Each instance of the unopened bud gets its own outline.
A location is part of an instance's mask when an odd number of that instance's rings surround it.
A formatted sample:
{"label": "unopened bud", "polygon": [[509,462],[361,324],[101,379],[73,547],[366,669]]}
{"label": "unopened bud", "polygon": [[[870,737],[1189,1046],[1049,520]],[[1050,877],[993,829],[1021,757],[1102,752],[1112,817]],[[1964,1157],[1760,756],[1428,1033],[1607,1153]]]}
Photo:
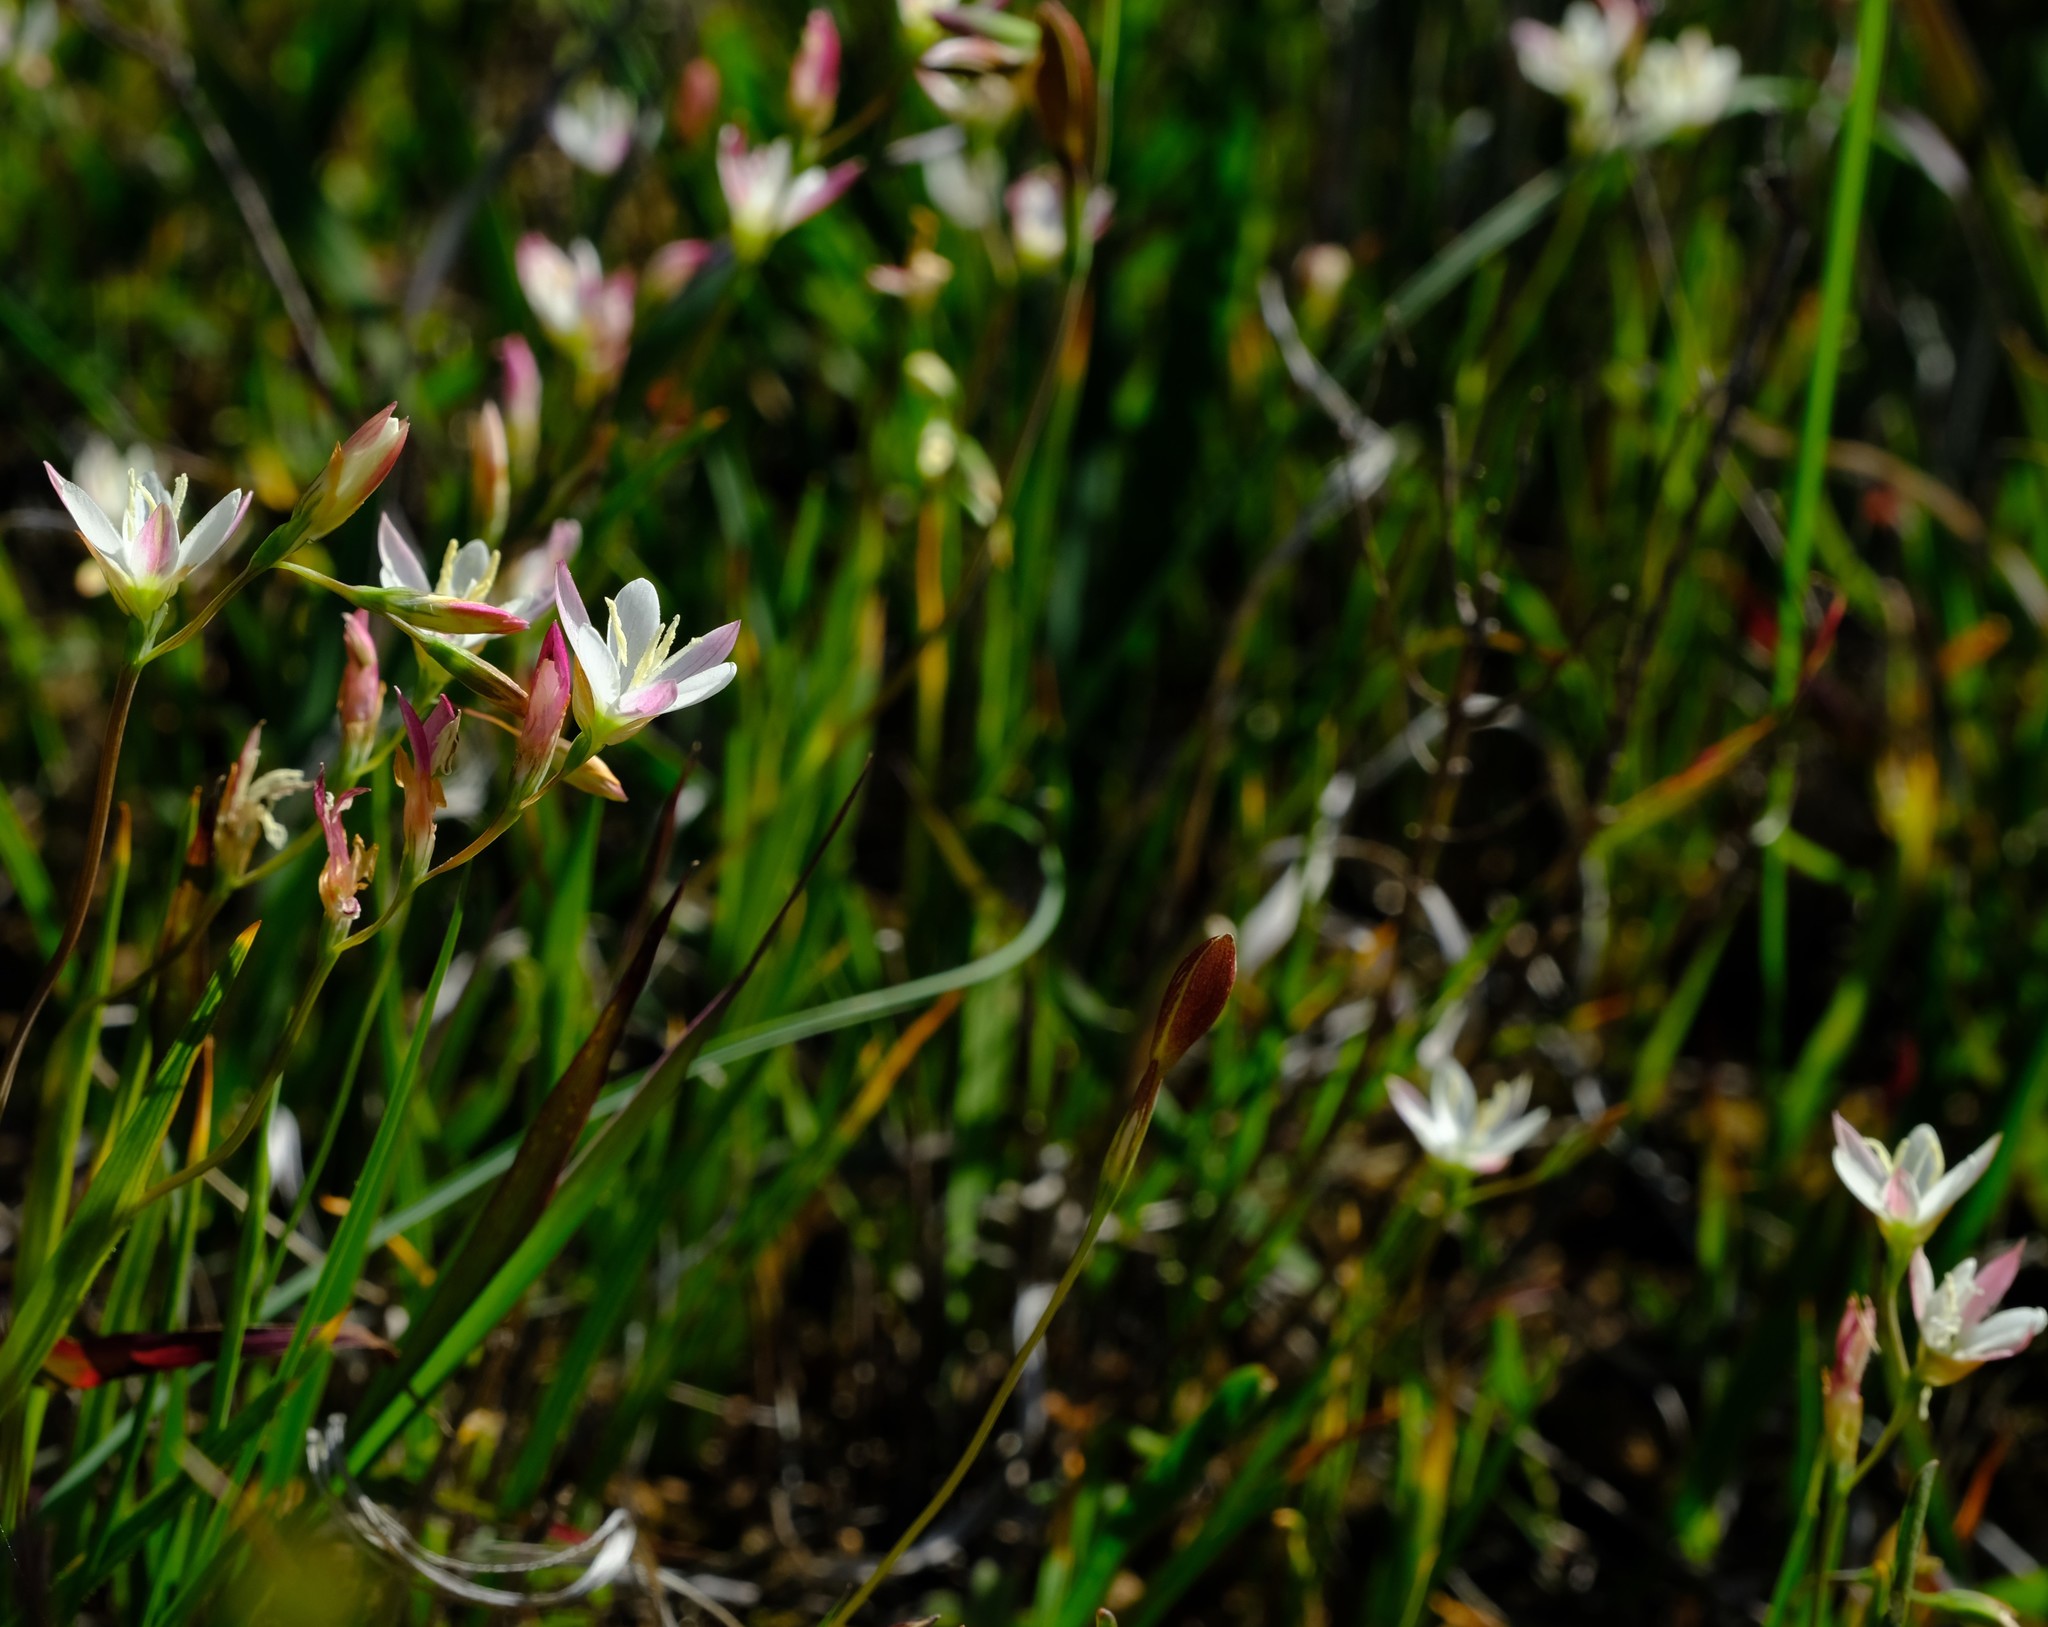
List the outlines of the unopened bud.
{"label": "unopened bud", "polygon": [[696,57],[685,65],[678,81],[673,110],[673,123],[678,135],[686,145],[695,145],[710,131],[717,118],[722,90],[721,77],[716,65],[706,58]]}
{"label": "unopened bud", "polygon": [[471,506],[480,536],[494,546],[502,540],[510,510],[510,459],[507,426],[496,402],[486,402],[471,423]]}
{"label": "unopened bud", "polygon": [[380,678],[378,655],[371,633],[368,610],[358,609],[342,615],[345,657],[345,666],[338,693],[337,709],[340,718],[343,766],[348,778],[358,774],[372,753],[385,690]]}
{"label": "unopened bud", "polygon": [[1847,1302],[1837,1330],[1834,1366],[1823,1376],[1824,1420],[1830,1456],[1839,1475],[1854,1474],[1860,1452],[1864,1407],[1860,1387],[1871,1355],[1879,1349],[1875,1306],[1867,1296],[1852,1296]]}
{"label": "unopened bud", "polygon": [[511,335],[500,341],[499,352],[503,369],[503,399],[508,451],[513,478],[522,485],[531,479],[537,462],[542,410],[542,379],[531,345],[520,335]]}
{"label": "unopened bud", "polygon": [[403,817],[405,884],[415,886],[430,867],[434,843],[434,813],[446,804],[441,779],[452,765],[460,715],[448,697],[442,694],[423,720],[401,693],[398,703],[407,735],[407,745],[398,749],[393,758],[394,777],[405,793]]}
{"label": "unopened bud", "polygon": [[830,128],[835,114],[839,88],[841,53],[840,36],[831,15],[822,9],[813,9],[807,17],[799,48],[793,61],[788,82],[788,101],[791,115],[798,128],[814,139]]}
{"label": "unopened bud", "polygon": [[699,239],[679,239],[658,247],[646,261],[641,274],[641,291],[643,298],[658,303],[672,299],[682,292],[715,255],[715,245]]}
{"label": "unopened bud", "polygon": [[551,624],[527,689],[527,704],[518,736],[514,770],[515,800],[523,804],[539,793],[554,761],[563,723],[569,708],[573,685],[573,669],[560,621]]}
{"label": "unopened bud", "polygon": [[297,511],[306,524],[299,542],[316,540],[335,530],[351,516],[387,476],[403,449],[409,430],[409,421],[396,417],[395,402],[370,419],[335,448],[324,471],[301,497]]}
{"label": "unopened bud", "polygon": [[1096,75],[1085,35],[1072,14],[1056,0],[1044,0],[1035,14],[1042,34],[1035,83],[1038,116],[1045,140],[1071,174],[1086,175],[1092,171],[1097,128]]}
{"label": "unopened bud", "polygon": [[1170,1070],[1218,1021],[1233,990],[1236,973],[1236,947],[1234,938],[1226,934],[1211,938],[1188,955],[1175,972],[1162,999],[1154,1031],[1152,1056],[1162,1070]]}

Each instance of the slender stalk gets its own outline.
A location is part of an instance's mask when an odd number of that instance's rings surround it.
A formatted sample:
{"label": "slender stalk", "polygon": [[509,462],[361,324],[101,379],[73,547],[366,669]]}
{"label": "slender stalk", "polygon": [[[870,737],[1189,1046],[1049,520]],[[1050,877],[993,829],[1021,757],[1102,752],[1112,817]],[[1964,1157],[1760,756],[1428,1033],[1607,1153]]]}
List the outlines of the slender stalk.
{"label": "slender stalk", "polygon": [[841,1627],[857,1613],[950,1500],[973,1465],[993,1431],[1030,1358],[1044,1338],[1053,1319],[1085,1268],[1101,1229],[1114,1205],[1113,1201],[1097,1207],[1082,1240],[1031,1333],[1018,1350],[969,1443],[940,1488],[853,1595],[827,1617],[821,1627]]}
{"label": "slender stalk", "polygon": [[90,910],[111,811],[114,785],[124,733],[146,654],[136,654],[125,663],[117,679],[109,707],[81,869],[77,877],[63,933],[20,1014],[0,1072],[0,1115],[4,1115],[5,1107],[33,1026],[82,936]]}

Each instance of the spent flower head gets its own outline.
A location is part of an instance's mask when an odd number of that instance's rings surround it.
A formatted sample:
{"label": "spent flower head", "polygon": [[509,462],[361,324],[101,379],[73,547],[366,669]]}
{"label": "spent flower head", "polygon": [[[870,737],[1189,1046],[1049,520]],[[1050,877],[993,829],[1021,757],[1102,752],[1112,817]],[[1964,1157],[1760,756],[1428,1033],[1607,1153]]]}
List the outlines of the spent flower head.
{"label": "spent flower head", "polygon": [[380,678],[378,653],[370,628],[369,611],[357,608],[342,615],[344,646],[344,671],[338,690],[337,707],[340,723],[344,771],[352,777],[361,770],[374,750],[376,733],[381,716],[385,687]]}
{"label": "spent flower head", "polygon": [[1933,1386],[1953,1384],[1986,1362],[2018,1355],[2048,1324],[2048,1310],[2035,1307],[1998,1308],[2016,1280],[2025,1245],[2017,1244],[1980,1265],[1974,1258],[1962,1260],[1937,1284],[1923,1249],[1914,1250],[1909,1273],[1911,1296],[1920,1342],[1916,1374]]}
{"label": "spent flower head", "polygon": [[297,769],[283,768],[257,773],[262,725],[252,727],[239,756],[227,773],[214,822],[213,843],[219,874],[229,885],[239,882],[247,872],[260,838],[275,850],[283,847],[287,833],[271,811],[276,802],[307,789],[311,782]]}
{"label": "spent flower head", "polygon": [[180,474],[168,491],[153,470],[129,470],[126,501],[118,527],[86,488],[62,476],[47,461],[44,467],[79,536],[104,573],[109,588],[126,613],[146,623],[159,614],[184,580],[212,557],[233,535],[254,496],[236,489],[183,534],[179,527],[189,482]]}
{"label": "spent flower head", "polygon": [[1879,1141],[1859,1133],[1838,1112],[1832,1117],[1836,1145],[1832,1154],[1835,1172],[1854,1197],[1875,1215],[1889,1247],[1901,1252],[1921,1246],[1955,1203],[1983,1175],[1996,1154],[2001,1137],[1994,1135],[1952,1170],[1947,1169],[1939,1138],[1929,1125],[1918,1125],[1890,1152]]}
{"label": "spent flower head", "polygon": [[556,600],[576,666],[573,702],[578,725],[592,737],[593,748],[632,735],[658,717],[717,695],[736,676],[737,668],[728,658],[736,644],[740,623],[730,622],[675,648],[680,617],[662,623],[657,591],[645,577],[630,582],[608,603],[609,621],[605,634],[598,633],[565,566],[558,566],[555,576]]}
{"label": "spent flower head", "polygon": [[377,853],[375,845],[366,847],[360,834],[351,840],[343,825],[342,813],[365,789],[358,786],[335,795],[327,791],[324,765],[316,775],[314,789],[315,811],[324,833],[327,855],[319,880],[319,889],[331,933],[343,936],[362,911],[357,895],[374,877]]}
{"label": "spent flower head", "polygon": [[408,886],[416,885],[430,867],[434,843],[434,816],[447,802],[443,780],[452,767],[459,729],[460,714],[445,693],[430,707],[424,720],[401,692],[398,703],[406,734],[406,744],[398,747],[393,757],[394,777],[405,793],[403,816],[405,846],[403,875]]}

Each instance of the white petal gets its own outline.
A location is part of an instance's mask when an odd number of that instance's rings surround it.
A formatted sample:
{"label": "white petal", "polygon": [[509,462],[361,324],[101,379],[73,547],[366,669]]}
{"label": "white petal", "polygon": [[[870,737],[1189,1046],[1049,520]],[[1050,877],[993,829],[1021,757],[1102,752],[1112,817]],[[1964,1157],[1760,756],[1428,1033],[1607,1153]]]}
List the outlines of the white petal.
{"label": "white petal", "polygon": [[629,673],[657,636],[661,623],[658,595],[650,579],[638,578],[626,585],[612,602],[615,621],[623,640],[623,664]]}
{"label": "white petal", "polygon": [[1920,1208],[1923,1220],[1930,1222],[1938,1221],[1985,1172],[1995,1157],[2002,1137],[1995,1133],[1991,1138],[1938,1180],[1923,1195]]}
{"label": "white petal", "polygon": [[1478,1096],[1468,1071],[1454,1059],[1447,1058],[1433,1070],[1431,1095],[1440,1116],[1462,1135],[1470,1130],[1476,1120]]}
{"label": "white petal", "polygon": [[1448,1143],[1430,1103],[1406,1080],[1391,1076],[1387,1084],[1389,1098],[1396,1111],[1426,1152],[1439,1153]]}
{"label": "white petal", "polygon": [[1909,1268],[1910,1295],[1916,1321],[1921,1323],[1924,1329],[1928,1307],[1935,1290],[1932,1268],[1923,1250],[1915,1249]]}
{"label": "white petal", "polygon": [[183,538],[180,546],[178,564],[181,572],[189,572],[205,564],[233,534],[249,505],[250,496],[238,489],[214,506]]}
{"label": "white petal", "polygon": [[2001,1359],[2017,1353],[2048,1327],[2048,1310],[2032,1307],[2016,1307],[1998,1312],[1982,1321],[1962,1339],[1953,1354],[1960,1359],[1977,1361]]}
{"label": "white petal", "polygon": [[378,529],[378,547],[380,562],[380,584],[385,587],[403,589],[421,593],[431,592],[433,585],[418,554],[388,512],[380,514]]}
{"label": "white petal", "polygon": [[587,620],[578,623],[564,619],[567,637],[593,697],[600,706],[608,710],[614,707],[619,699],[621,680],[617,662],[607,642]]}
{"label": "white petal", "polygon": [[737,664],[728,662],[678,684],[676,697],[667,710],[673,711],[697,704],[714,696],[730,684],[737,675]]}
{"label": "white petal", "polygon": [[1884,1214],[1883,1188],[1886,1177],[1874,1177],[1865,1164],[1855,1158],[1839,1144],[1832,1154],[1835,1170],[1844,1185],[1856,1200],[1873,1213]]}
{"label": "white petal", "polygon": [[1922,1124],[1915,1126],[1895,1151],[1893,1162],[1895,1171],[1903,1174],[1916,1198],[1924,1198],[1942,1177],[1946,1165],[1938,1136],[1930,1125]]}
{"label": "white petal", "polygon": [[1550,1115],[1546,1108],[1537,1108],[1488,1136],[1477,1150],[1483,1156],[1504,1163],[1516,1152],[1528,1144],[1546,1125]]}
{"label": "white petal", "polygon": [[119,566],[125,574],[128,570],[127,551],[123,536],[93,498],[80,486],[59,474],[53,469],[48,469],[49,474],[60,498],[85,542],[106,563],[110,561]]}
{"label": "white petal", "polygon": [[453,597],[473,600],[478,585],[489,575],[493,550],[481,540],[472,539],[455,551],[453,559],[444,564],[443,575],[449,584],[446,590]]}

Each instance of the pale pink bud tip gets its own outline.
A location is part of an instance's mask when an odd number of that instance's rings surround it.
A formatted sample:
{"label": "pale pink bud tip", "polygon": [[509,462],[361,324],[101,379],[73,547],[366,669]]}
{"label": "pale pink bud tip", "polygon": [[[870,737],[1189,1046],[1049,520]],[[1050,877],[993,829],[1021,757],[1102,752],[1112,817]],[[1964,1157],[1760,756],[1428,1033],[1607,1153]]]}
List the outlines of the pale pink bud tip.
{"label": "pale pink bud tip", "polygon": [[829,13],[817,8],[808,14],[798,52],[791,66],[788,90],[789,105],[796,122],[807,133],[816,137],[830,127],[836,109],[840,72],[841,46],[838,30]]}
{"label": "pale pink bud tip", "polygon": [[1211,938],[1191,952],[1178,966],[1162,999],[1154,1031],[1152,1058],[1162,1071],[1171,1068],[1218,1022],[1233,990],[1236,973],[1236,944],[1228,934]]}

